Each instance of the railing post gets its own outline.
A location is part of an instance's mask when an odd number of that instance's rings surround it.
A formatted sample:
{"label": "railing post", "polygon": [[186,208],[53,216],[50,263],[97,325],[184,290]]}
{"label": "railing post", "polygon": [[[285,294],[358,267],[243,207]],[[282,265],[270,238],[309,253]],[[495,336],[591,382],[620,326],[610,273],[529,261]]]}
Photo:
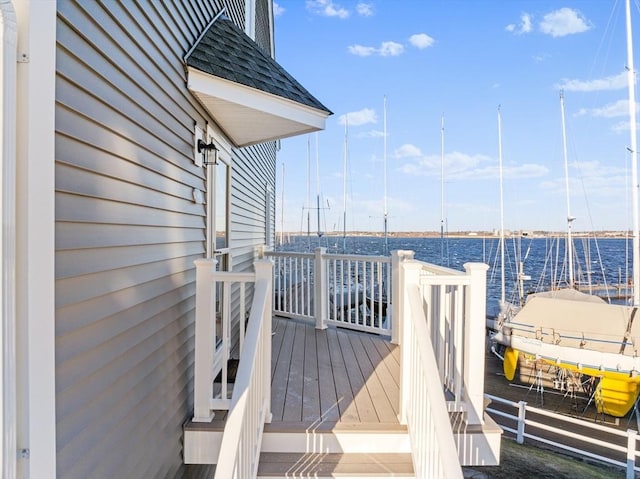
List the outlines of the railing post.
{"label": "railing post", "polygon": [[635,479],[635,473],[634,469],[635,467],[636,445],[637,438],[638,432],[634,430],[628,429],[627,432],[627,458],[626,479]]}
{"label": "railing post", "polygon": [[523,444],[524,442],[525,425],[526,407],[527,403],[524,401],[519,401],[518,406],[518,418],[517,431],[517,435],[516,439],[518,444]]}
{"label": "railing post", "polygon": [[326,252],[326,248],[319,247],[315,249],[314,276],[315,298],[314,302],[316,329],[327,329],[327,295],[328,291],[327,270],[323,256]]}
{"label": "railing post", "polygon": [[271,261],[267,259],[262,259],[254,263],[254,267],[256,275],[256,283],[261,280],[267,281],[267,292],[265,312],[262,329],[264,335],[264,355],[262,361],[265,372],[263,376],[264,384],[263,386],[265,395],[264,402],[266,410],[266,422],[270,423],[272,419],[271,406],[271,367],[272,335],[272,301],[273,295],[272,291],[273,283],[273,265]]}
{"label": "railing post", "polygon": [[485,343],[484,339],[486,326],[486,273],[488,265],[481,263],[465,263],[464,267],[471,280],[467,290],[465,307],[466,315],[464,322],[464,352],[463,377],[469,402],[467,424],[483,424],[484,373],[485,365]]}
{"label": "railing post", "polygon": [[[399,417],[400,424],[407,424],[407,406],[406,402],[411,399],[410,394],[411,379],[413,372],[409,371],[412,353],[411,348],[415,345],[410,335],[414,333],[411,328],[407,327],[407,321],[404,315],[408,313],[412,313],[407,306],[409,299],[408,292],[409,288],[415,288],[419,287],[419,283],[421,264],[408,260],[413,257],[413,252],[406,252],[411,253],[405,259],[399,262],[398,275],[402,286],[394,300],[394,305],[397,300],[400,307],[399,323],[402,324],[402,336],[400,339],[400,383],[399,400],[400,404]],[[400,256],[405,252],[401,252]]]}
{"label": "railing post", "polygon": [[400,264],[404,261],[413,259],[414,253],[413,251],[395,250],[391,252],[392,269],[390,306],[387,307],[391,314],[390,320],[392,332],[391,341],[392,344],[399,344],[402,339],[402,318],[404,302],[400,300],[404,287],[404,276],[400,274]]}
{"label": "railing post", "polygon": [[213,396],[213,381],[212,372],[215,344],[215,288],[213,277],[218,261],[214,259],[199,259],[194,261],[196,268],[196,292],[194,368],[194,422],[209,422],[215,417],[210,407],[210,401]]}

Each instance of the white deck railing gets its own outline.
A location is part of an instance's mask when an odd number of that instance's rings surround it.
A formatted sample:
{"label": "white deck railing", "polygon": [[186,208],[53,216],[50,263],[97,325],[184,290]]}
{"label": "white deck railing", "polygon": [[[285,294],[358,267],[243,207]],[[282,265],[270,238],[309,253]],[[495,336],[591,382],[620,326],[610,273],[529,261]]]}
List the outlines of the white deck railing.
{"label": "white deck railing", "polygon": [[266,252],[263,255],[274,260],[274,313],[280,316],[313,320],[317,328],[322,329],[331,323],[343,327],[387,335],[391,333],[391,324],[387,313],[388,305],[391,300],[390,288],[391,280],[391,258],[382,256],[375,256],[328,254],[325,248],[316,248],[314,253]]}
{"label": "white deck railing", "polygon": [[[241,353],[244,346],[245,333],[244,329],[245,323],[246,287],[247,283],[254,283],[259,279],[258,272],[266,273],[261,270],[263,262],[269,266],[269,280],[271,285],[271,263],[266,261],[255,263],[256,273],[248,272],[240,273],[217,271],[217,261],[213,259],[199,259],[194,262],[196,266],[196,303],[195,336],[194,391],[194,422],[209,422],[213,419],[215,410],[227,410],[232,406],[228,388],[228,363],[232,346],[232,337],[231,333],[232,319],[231,296],[233,292],[238,295],[238,307],[235,311],[235,320],[238,324],[239,345]],[[222,377],[219,382],[214,382],[218,376]],[[271,296],[269,296],[269,306],[271,303]]]}
{"label": "white deck railing", "polygon": [[[515,414],[510,414],[494,407],[487,408],[488,413],[505,418],[515,423],[515,428],[504,425],[500,426],[505,430],[513,434],[518,444],[524,444],[526,438],[591,459],[613,465],[625,469],[627,479],[634,479],[640,468],[635,466],[636,460],[640,454],[637,447],[638,432],[631,429],[624,431],[612,427],[530,406],[524,401],[516,402],[495,396],[486,394],[492,405],[501,404],[515,409]],[[526,418],[527,412],[551,419],[554,425]],[[585,428],[594,432],[593,436],[584,432]],[[530,426],[533,432],[525,432],[525,426]],[[621,460],[619,456],[626,456],[626,462]],[[581,433],[573,432],[579,428]],[[617,454],[617,458],[611,457]],[[597,454],[592,451],[598,450]]]}
{"label": "white deck railing", "polygon": [[[255,477],[264,422],[270,420],[271,313],[314,320],[317,328],[325,328],[328,323],[390,335],[392,342],[401,345],[400,384],[400,420],[408,426],[417,477],[462,477],[460,461],[449,417],[451,411],[465,413],[466,425],[483,425],[484,341],[486,286],[486,264],[465,263],[465,273],[413,260],[413,252],[394,251],[391,258],[328,254],[319,247],[314,254],[265,252],[264,259],[255,263],[256,273],[217,272],[215,260],[196,260],[197,280],[195,351],[194,421],[211,421],[215,409],[229,409],[218,464],[218,477]],[[228,398],[226,365],[229,357],[232,325],[239,324],[240,361],[232,396]],[[255,283],[246,337],[243,329],[246,283]],[[223,378],[218,390],[214,390],[213,383],[219,372]],[[234,300],[236,319],[231,320],[231,294]]]}
{"label": "white deck railing", "polygon": [[[459,458],[448,413],[453,410],[466,412],[466,424],[483,424],[483,412],[484,340],[484,306],[486,286],[486,264],[465,264],[466,274],[413,260],[411,252],[395,251],[393,255],[394,297],[399,299],[393,305],[393,314],[399,330],[395,335],[401,344],[401,369],[400,420],[407,424],[412,444],[415,471],[418,477],[462,477]],[[444,392],[454,399],[446,402]]]}
{"label": "white deck railing", "polygon": [[215,474],[215,479],[240,479],[256,477],[264,425],[271,420],[270,403],[271,329],[271,279],[272,273],[270,261],[256,262],[256,284],[243,349],[241,354],[228,417],[226,422]]}

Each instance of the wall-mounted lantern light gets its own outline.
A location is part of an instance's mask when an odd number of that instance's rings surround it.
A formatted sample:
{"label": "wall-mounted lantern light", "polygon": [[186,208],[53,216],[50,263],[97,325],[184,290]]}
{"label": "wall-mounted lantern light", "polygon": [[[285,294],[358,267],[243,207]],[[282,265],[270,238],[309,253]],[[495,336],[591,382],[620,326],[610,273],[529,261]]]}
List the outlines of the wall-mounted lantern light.
{"label": "wall-mounted lantern light", "polygon": [[[197,146],[197,151],[202,154],[203,159],[203,163],[205,166],[212,165],[217,165],[218,159],[218,149],[213,142],[205,143],[202,139],[198,139]],[[213,152],[213,157],[211,160],[211,152]]]}

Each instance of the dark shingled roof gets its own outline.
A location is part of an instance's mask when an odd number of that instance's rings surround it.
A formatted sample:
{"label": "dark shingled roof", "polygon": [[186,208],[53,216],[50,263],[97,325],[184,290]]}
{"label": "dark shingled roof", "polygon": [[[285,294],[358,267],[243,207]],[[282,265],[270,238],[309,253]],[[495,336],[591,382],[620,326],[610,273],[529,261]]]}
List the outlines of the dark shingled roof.
{"label": "dark shingled roof", "polygon": [[214,21],[185,59],[187,65],[212,75],[262,91],[285,98],[304,105],[332,114],[327,108],[314,97],[273,59],[268,55],[247,35],[230,20],[222,14],[218,19]]}

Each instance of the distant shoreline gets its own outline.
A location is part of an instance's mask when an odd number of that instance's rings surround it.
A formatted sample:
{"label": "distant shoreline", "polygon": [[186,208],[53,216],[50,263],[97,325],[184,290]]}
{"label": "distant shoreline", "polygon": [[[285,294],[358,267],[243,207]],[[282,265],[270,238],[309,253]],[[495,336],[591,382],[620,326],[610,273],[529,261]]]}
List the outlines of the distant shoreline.
{"label": "distant shoreline", "polygon": [[[566,232],[556,231],[505,231],[505,237],[528,237],[533,238],[562,237],[566,235]],[[588,237],[603,238],[632,238],[631,232],[619,231],[599,231],[597,232],[572,232],[572,237],[584,238]],[[449,232],[444,235],[449,238],[498,238],[500,235],[498,231],[458,231],[456,232]],[[439,238],[442,234],[437,231],[427,231],[425,232],[389,232],[387,236],[390,238]],[[341,232],[327,232],[322,234],[323,237],[328,237],[339,238],[345,235],[349,237],[383,237],[384,233],[378,232],[350,231],[345,233]],[[307,232],[287,232],[283,233],[277,232],[278,237],[282,234],[285,236],[306,236]],[[311,232],[311,237],[317,237],[317,232]]]}

